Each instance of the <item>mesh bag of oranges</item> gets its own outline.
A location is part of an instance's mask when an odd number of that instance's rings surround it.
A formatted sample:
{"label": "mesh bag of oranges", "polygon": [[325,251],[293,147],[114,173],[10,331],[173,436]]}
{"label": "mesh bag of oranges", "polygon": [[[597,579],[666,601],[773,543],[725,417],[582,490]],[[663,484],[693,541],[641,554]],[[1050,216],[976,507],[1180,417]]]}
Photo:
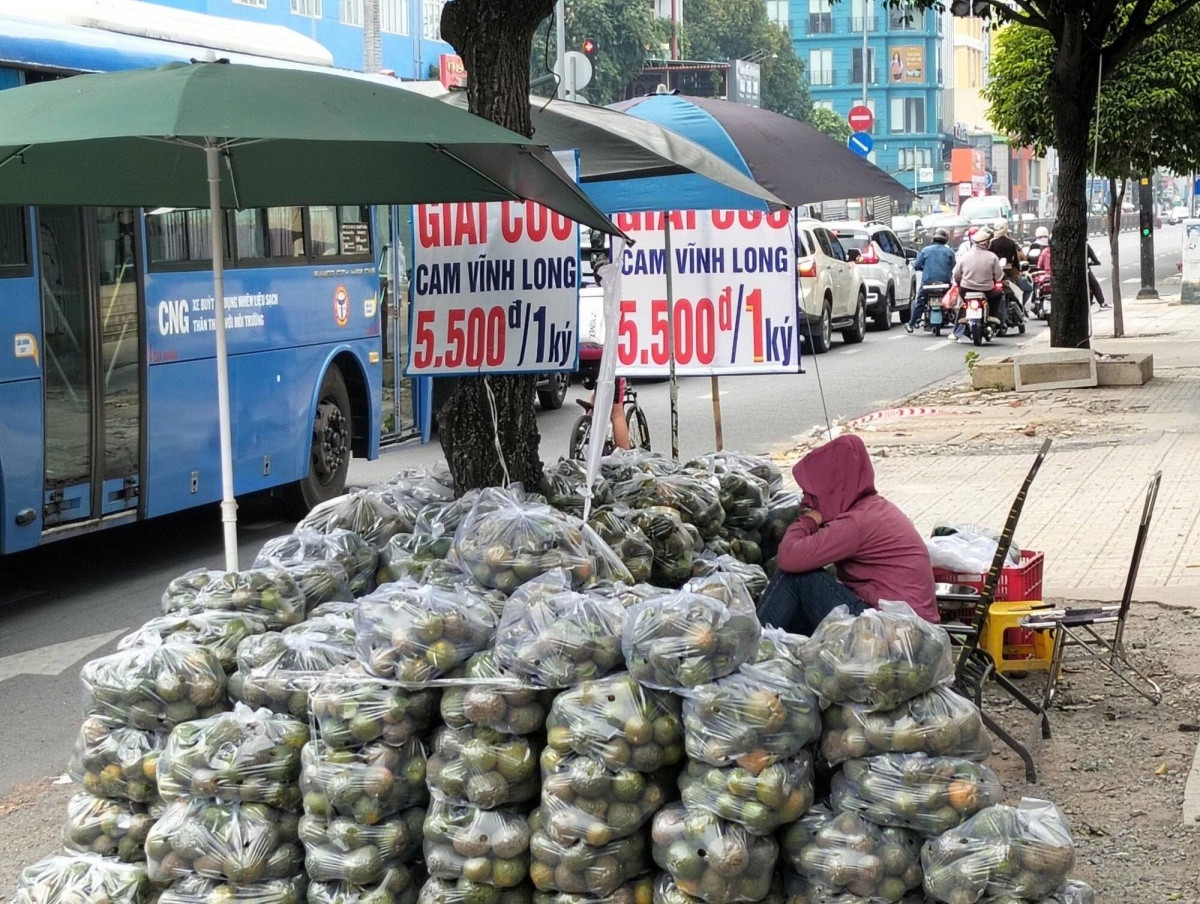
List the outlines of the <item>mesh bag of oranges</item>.
{"label": "mesh bag of oranges", "polygon": [[847,761],[832,782],[831,803],[837,810],[858,812],[876,824],[912,829],[925,835],[939,835],[955,827],[980,810],[1001,801],[1002,790],[996,774],[985,765],[961,757],[934,757],[918,754],[891,754]]}

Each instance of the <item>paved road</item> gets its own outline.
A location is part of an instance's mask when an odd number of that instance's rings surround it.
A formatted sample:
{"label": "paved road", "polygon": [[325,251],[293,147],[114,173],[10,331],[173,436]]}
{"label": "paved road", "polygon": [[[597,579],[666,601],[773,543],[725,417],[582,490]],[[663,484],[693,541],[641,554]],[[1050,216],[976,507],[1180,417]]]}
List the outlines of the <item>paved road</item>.
{"label": "paved road", "polygon": [[[91,656],[112,651],[119,636],[157,613],[161,591],[171,578],[194,567],[220,564],[220,529],[215,507],[58,544],[0,562],[0,713],[5,755],[0,765],[0,804],[16,784],[63,771],[80,721],[79,666]],[[805,359],[805,374],[763,378],[727,378],[721,381],[726,447],[760,451],[830,418],[860,416],[963,369],[966,347],[928,336],[909,336],[896,325],[889,333],[871,332],[860,346],[845,346],[837,339],[830,354]],[[707,378],[681,382],[681,450],[689,456],[712,447],[711,397]],[[242,505],[242,557],[248,561],[267,538],[290,530],[263,501],[250,500]],[[390,474],[403,465],[435,460],[440,454],[437,444],[393,449],[377,463],[356,462],[351,477],[359,483]],[[576,413],[572,403],[561,411],[542,413],[543,457],[550,461],[563,454]],[[640,398],[650,417],[655,447],[664,448],[668,418],[667,386],[656,383],[639,385]],[[1178,227],[1158,232],[1159,280],[1173,274],[1181,236]],[[1136,235],[1122,236],[1122,280],[1137,279]],[[1035,323],[1024,340],[1030,340],[1046,327]],[[1015,337],[996,343],[1010,349],[1018,344]],[[1108,328],[1097,318],[1097,331]],[[571,396],[584,395],[577,386]]]}

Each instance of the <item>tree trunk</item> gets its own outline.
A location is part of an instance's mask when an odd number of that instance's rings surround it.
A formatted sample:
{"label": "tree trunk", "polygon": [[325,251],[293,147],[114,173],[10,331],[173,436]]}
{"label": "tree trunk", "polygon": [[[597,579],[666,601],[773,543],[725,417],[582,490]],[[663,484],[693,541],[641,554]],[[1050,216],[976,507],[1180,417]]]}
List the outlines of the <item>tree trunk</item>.
{"label": "tree trunk", "polygon": [[1114,322],[1114,338],[1124,337],[1123,326],[1121,284],[1119,273],[1120,258],[1119,251],[1119,239],[1126,185],[1126,180],[1120,179],[1118,188],[1118,180],[1110,178],[1109,182],[1111,203],[1109,221],[1109,238],[1111,265],[1111,288]]}
{"label": "tree trunk", "polygon": [[1069,348],[1088,348],[1090,338],[1086,259],[1088,210],[1086,197],[1089,125],[1095,106],[1099,60],[1094,51],[1085,46],[1082,12],[1075,7],[1064,14],[1062,39],[1059,44],[1048,98],[1053,118],[1055,143],[1059,158],[1058,207],[1052,240],[1054,299],[1050,314],[1051,346]]}
{"label": "tree trunk", "polygon": [[[531,374],[462,378],[438,416],[439,436],[458,490],[505,484],[505,477],[536,489],[543,473],[539,452],[540,439],[534,408],[536,377]],[[473,113],[523,135],[532,136],[529,101],[529,65],[533,36],[538,26],[553,10],[555,0],[452,0],[442,8],[441,33],[462,58],[467,74],[468,109]]]}

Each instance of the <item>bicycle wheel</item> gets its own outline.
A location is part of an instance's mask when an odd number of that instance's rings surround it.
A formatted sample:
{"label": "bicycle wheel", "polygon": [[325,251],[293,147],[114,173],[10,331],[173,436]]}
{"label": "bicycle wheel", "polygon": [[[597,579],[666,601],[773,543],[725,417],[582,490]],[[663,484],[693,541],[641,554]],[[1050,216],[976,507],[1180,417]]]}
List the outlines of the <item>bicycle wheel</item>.
{"label": "bicycle wheel", "polygon": [[592,421],[590,415],[584,414],[578,418],[572,430],[569,446],[568,457],[572,459],[582,461],[584,457],[590,435]]}
{"label": "bicycle wheel", "polygon": [[635,404],[626,406],[625,413],[632,448],[642,449],[647,451],[651,451],[650,436],[647,421],[643,411]]}

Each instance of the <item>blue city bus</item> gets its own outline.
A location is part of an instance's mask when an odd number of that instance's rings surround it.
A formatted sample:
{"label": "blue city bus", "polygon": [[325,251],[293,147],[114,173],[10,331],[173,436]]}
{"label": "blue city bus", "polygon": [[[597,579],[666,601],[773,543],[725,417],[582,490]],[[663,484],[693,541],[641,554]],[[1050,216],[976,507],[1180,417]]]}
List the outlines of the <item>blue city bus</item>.
{"label": "blue city bus", "polygon": [[[0,553],[12,553],[60,538],[215,502],[221,497],[208,210],[39,207],[2,207],[0,211]],[[398,383],[400,341],[390,344],[393,416],[385,423],[380,304],[401,305],[382,254],[398,259],[402,209],[327,205],[226,211],[226,298],[236,494],[272,490],[296,513],[343,490],[350,454],[376,458],[384,428],[394,436],[417,431],[421,388]],[[0,89],[81,72],[150,66],[197,56],[197,47],[79,26],[0,17]]]}

